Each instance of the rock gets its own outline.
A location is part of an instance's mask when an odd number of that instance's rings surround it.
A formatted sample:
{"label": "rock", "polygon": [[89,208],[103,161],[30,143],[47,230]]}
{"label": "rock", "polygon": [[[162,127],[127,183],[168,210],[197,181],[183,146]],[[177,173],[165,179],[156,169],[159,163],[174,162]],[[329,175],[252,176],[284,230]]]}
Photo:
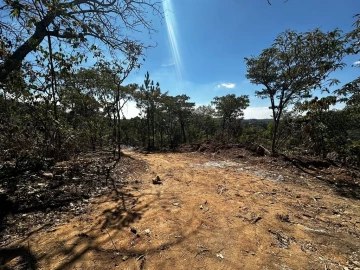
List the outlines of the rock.
{"label": "rock", "polygon": [[50,172],[44,172],[43,175],[43,177],[50,179],[54,178],[53,177],[53,174]]}
{"label": "rock", "polygon": [[200,205],[200,209],[202,210],[203,209],[203,205]]}
{"label": "rock", "polygon": [[130,230],[132,233],[137,234],[137,232],[136,228],[132,227],[131,226]]}
{"label": "rock", "polygon": [[156,176],[156,178],[152,180],[152,183],[155,185],[159,185],[163,184],[159,176]]}
{"label": "rock", "polygon": [[144,230],[146,231],[144,231],[146,235],[149,235],[151,231],[148,227],[147,229]]}

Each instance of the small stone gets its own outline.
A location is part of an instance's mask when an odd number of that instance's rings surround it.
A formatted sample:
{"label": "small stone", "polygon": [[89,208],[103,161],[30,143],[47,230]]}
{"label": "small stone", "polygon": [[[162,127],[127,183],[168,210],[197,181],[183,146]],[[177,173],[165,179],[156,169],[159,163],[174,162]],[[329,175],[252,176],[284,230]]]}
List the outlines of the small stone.
{"label": "small stone", "polygon": [[125,261],[130,257],[126,255],[122,257],[122,261]]}
{"label": "small stone", "polygon": [[217,253],[216,255],[218,259],[219,258],[220,260],[224,259],[224,257],[221,253]]}
{"label": "small stone", "polygon": [[171,203],[175,206],[179,206],[179,203],[177,202]]}
{"label": "small stone", "polygon": [[149,235],[151,231],[149,228],[148,229],[144,229],[146,230],[144,231],[146,235]]}
{"label": "small stone", "polygon": [[152,183],[155,185],[161,185],[162,183],[162,182],[159,176],[156,176],[156,178],[152,180]]}
{"label": "small stone", "polygon": [[200,209],[202,210],[203,209],[203,205],[200,205]]}
{"label": "small stone", "polygon": [[137,232],[136,228],[132,227],[131,226],[130,230],[133,234],[137,234]]}
{"label": "small stone", "polygon": [[53,177],[53,174],[49,172],[44,172],[43,175],[43,177],[50,179],[54,178]]}

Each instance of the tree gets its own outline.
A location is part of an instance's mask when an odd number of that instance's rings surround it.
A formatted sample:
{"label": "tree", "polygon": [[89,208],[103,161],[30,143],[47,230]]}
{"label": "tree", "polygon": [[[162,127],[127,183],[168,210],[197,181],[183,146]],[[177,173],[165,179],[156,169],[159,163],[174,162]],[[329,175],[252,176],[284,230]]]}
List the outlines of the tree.
{"label": "tree", "polygon": [[150,76],[148,72],[145,75],[144,84],[140,88],[136,96],[137,102],[137,106],[140,110],[140,116],[144,115],[146,123],[147,137],[146,136],[148,150],[153,150],[155,146],[155,133],[156,121],[155,117],[157,108],[158,108],[160,99],[162,94],[161,93],[160,85],[157,81],[156,85],[151,79],[150,81]]}
{"label": "tree", "polygon": [[[305,121],[304,133],[305,137],[307,134],[310,140],[310,144],[309,148],[314,151],[316,155],[320,156],[323,158],[325,158],[328,152],[328,148],[329,141],[335,137],[333,133],[337,133],[339,137],[345,131],[346,134],[345,118],[341,124],[338,123],[337,127],[343,126],[340,128],[335,129],[333,123],[332,125],[331,116],[334,118],[330,113],[330,106],[336,104],[336,96],[328,96],[321,98],[316,97],[311,100],[304,101],[301,106],[301,110],[307,113],[305,117],[307,121]],[[346,135],[342,137],[346,137]]]}
{"label": "tree", "polygon": [[[360,113],[360,76],[352,81],[344,85],[339,89],[334,92],[339,96],[341,102],[346,102],[347,109]],[[355,29],[346,34],[346,39],[349,45],[347,49],[347,53],[356,55],[360,53],[360,14],[354,16],[356,20],[354,24]],[[360,61],[358,61],[353,64],[354,67],[359,68],[360,66]]]}
{"label": "tree", "polygon": [[130,84],[126,86],[121,85],[135,67],[137,61],[135,58],[129,61],[125,61],[118,63],[114,61],[113,63],[103,62],[98,63],[95,75],[91,80],[93,85],[98,89],[98,94],[106,108],[107,113],[112,123],[113,129],[113,145],[114,158],[117,150],[118,150],[118,158],[120,161],[121,154],[120,147],[122,142],[121,135],[121,117],[125,118],[122,110],[127,103],[133,98],[135,90],[139,87],[135,84]]}
{"label": "tree", "polygon": [[222,132],[223,134],[227,128],[228,133],[231,129],[232,137],[239,135],[237,131],[240,129],[240,126],[236,123],[238,119],[242,119],[244,114],[243,110],[249,106],[249,97],[246,95],[242,95],[238,97],[234,94],[230,94],[220,97],[215,96],[211,103],[215,106],[217,116],[221,117],[221,124]]}
{"label": "tree", "polygon": [[327,87],[339,82],[335,79],[328,79],[329,74],[333,71],[344,66],[342,62],[344,54],[344,40],[339,29],[325,33],[317,29],[310,32],[300,33],[289,30],[279,35],[272,46],[266,49],[258,56],[253,56],[245,59],[247,67],[247,72],[246,77],[254,84],[264,86],[262,90],[256,91],[256,95],[261,98],[270,98],[272,114],[274,125],[272,136],[272,153],[275,154],[277,147],[276,143],[280,121],[284,110],[295,101],[303,98],[310,97],[312,90],[317,89],[324,91],[328,91]]}
{"label": "tree", "polygon": [[114,56],[118,54],[136,58],[146,46],[135,38],[131,38],[128,33],[132,31],[140,31],[145,28],[150,34],[153,30],[151,20],[147,17],[149,11],[160,15],[159,3],[151,0],[75,0],[42,1],[20,0],[0,0],[0,11],[2,16],[0,23],[0,84],[5,84],[10,73],[21,68],[22,63],[28,54],[37,50],[45,40],[50,41],[55,37],[59,43],[64,42],[77,52],[93,51],[97,57],[101,52],[97,45],[102,45]]}
{"label": "tree", "polygon": [[204,105],[197,107],[194,111],[192,115],[192,126],[193,132],[192,132],[194,141],[195,140],[200,141],[203,139],[204,135],[206,139],[208,139],[215,134],[217,127],[216,122],[214,118],[215,114],[215,109],[210,105]]}
{"label": "tree", "polygon": [[185,143],[187,142],[186,129],[186,127],[189,121],[192,111],[192,110],[196,103],[190,102],[187,101],[191,98],[190,97],[184,94],[182,95],[178,95],[174,97],[173,102],[174,100],[173,107],[174,111],[178,118],[181,129],[182,138],[182,142]]}
{"label": "tree", "polygon": [[354,16],[356,19],[353,25],[354,27],[354,29],[348,33],[347,32],[346,38],[350,45],[348,48],[348,53],[353,54],[358,54],[360,51],[360,42],[359,44],[360,38],[360,14],[357,14]]}

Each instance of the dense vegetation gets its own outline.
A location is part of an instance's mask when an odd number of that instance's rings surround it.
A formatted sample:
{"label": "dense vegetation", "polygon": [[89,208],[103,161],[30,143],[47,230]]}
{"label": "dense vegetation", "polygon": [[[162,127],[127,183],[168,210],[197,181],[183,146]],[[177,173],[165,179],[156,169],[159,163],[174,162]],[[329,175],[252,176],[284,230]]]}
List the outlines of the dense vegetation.
{"label": "dense vegetation", "polygon": [[[140,85],[123,83],[130,73],[141,66],[144,48],[150,47],[126,34],[130,31],[153,31],[148,13],[161,15],[158,4],[151,1],[95,1],[26,1],[3,0],[0,5],[1,16],[0,27],[0,161],[13,161],[19,170],[24,166],[36,166],[47,160],[65,160],[85,151],[103,149],[112,150],[115,157],[120,158],[120,145],[141,146],[149,150],[164,150],[173,148],[183,143],[195,143],[211,140],[226,143],[260,144],[275,154],[279,152],[291,152],[337,159],[349,164],[360,164],[360,99],[359,93],[360,77],[333,91],[328,88],[339,83],[336,79],[329,79],[331,72],[344,67],[343,58],[349,54],[357,54],[360,50],[360,17],[356,17],[353,31],[347,34],[338,30],[323,32],[319,29],[304,33],[289,31],[280,34],[273,44],[258,55],[245,58],[248,80],[263,88],[256,92],[257,97],[270,99],[273,121],[243,121],[243,112],[249,105],[249,97],[244,95],[229,95],[217,97],[207,106],[196,106],[187,95],[172,96],[161,89],[161,82],[153,82],[149,73],[145,74],[144,83]],[[136,102],[140,113],[138,117],[127,120],[122,109],[130,101]],[[344,109],[335,110],[330,106],[344,102]],[[90,60],[95,61],[91,67],[84,68],[83,64]],[[311,94],[316,90],[323,93],[317,98]],[[113,20],[114,15],[121,20]]]}

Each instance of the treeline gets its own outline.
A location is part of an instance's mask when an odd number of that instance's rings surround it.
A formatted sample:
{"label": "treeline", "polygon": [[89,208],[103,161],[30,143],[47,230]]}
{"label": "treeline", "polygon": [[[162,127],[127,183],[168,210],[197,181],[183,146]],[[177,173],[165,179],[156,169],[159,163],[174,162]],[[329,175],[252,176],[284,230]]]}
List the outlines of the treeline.
{"label": "treeline", "polygon": [[[49,158],[58,160],[67,159],[82,152],[100,150],[111,150],[116,158],[120,158],[118,149],[122,144],[140,147],[152,151],[173,149],[182,143],[200,143],[209,140],[220,143],[239,143],[245,146],[260,145],[270,149],[274,132],[274,120],[243,120],[243,112],[249,105],[249,99],[247,95],[237,96],[232,94],[214,98],[210,104],[198,106],[186,95],[172,96],[161,90],[160,84],[151,80],[149,73],[145,74],[143,85],[132,84],[124,86],[119,83],[121,80],[114,69],[99,65],[93,68],[81,69],[69,76],[57,77],[56,99],[51,95],[34,95],[30,90],[26,91],[22,83],[9,84],[10,88],[0,94],[1,123],[0,145],[1,160],[28,160]],[[359,162],[360,146],[360,122],[359,97],[356,93],[344,99],[343,92],[337,90],[338,96],[331,95],[321,98],[317,97],[294,103],[293,109],[284,112],[279,123],[276,143],[278,151],[315,155],[324,158],[337,159],[351,164]],[[139,110],[139,116],[128,120],[123,111],[128,102],[134,102]],[[329,109],[338,102],[345,102],[345,108],[341,110]]]}
{"label": "treeline", "polygon": [[[359,54],[360,50],[360,15],[357,16],[352,32],[344,33],[339,30],[324,32],[319,29],[303,33],[289,30],[279,35],[271,46],[265,49],[258,55],[245,58],[247,80],[260,87],[255,96],[269,100],[272,122],[243,122],[243,112],[249,105],[248,95],[233,94],[214,98],[207,106],[196,106],[187,95],[172,96],[161,88],[161,82],[154,82],[147,72],[142,85],[123,85],[130,73],[141,66],[144,50],[149,47],[137,39],[118,32],[120,28],[130,32],[153,32],[149,10],[161,17],[159,2],[150,1],[114,1],[110,3],[87,1],[68,3],[64,1],[47,2],[0,1],[4,18],[0,23],[0,142],[0,161],[15,161],[16,166],[44,160],[65,160],[85,151],[101,149],[111,150],[116,158],[120,158],[120,145],[125,144],[144,147],[149,150],[163,150],[173,148],[180,144],[211,140],[223,143],[261,144],[273,155],[283,152],[289,152],[316,155],[322,158],[330,157],[352,164],[360,163],[360,118],[360,77],[337,88],[339,81],[329,76],[345,67],[344,56]],[[123,112],[126,105],[130,101],[135,102],[140,112],[138,117],[127,119]],[[89,68],[80,68],[90,57],[97,62]],[[345,107],[341,110],[333,110],[332,106],[341,103]],[[314,98],[315,90],[322,94]],[[122,20],[110,20],[115,16]]]}
{"label": "treeline", "polygon": [[[9,84],[6,92],[2,92],[0,96],[1,120],[1,159],[19,159],[31,156],[45,158],[66,159],[83,151],[103,149],[111,150],[119,156],[119,149],[121,144],[141,146],[149,150],[162,150],[177,147],[180,143],[197,142],[207,139],[216,139],[226,142],[238,139],[241,133],[241,121],[244,109],[249,106],[248,96],[227,95],[222,97],[215,97],[211,105],[196,107],[195,103],[190,101],[190,97],[186,95],[172,96],[161,90],[160,84],[152,81],[148,72],[145,76],[144,83],[140,86],[133,84],[124,86],[119,82],[123,79],[117,74],[117,70],[100,65],[96,67],[87,69],[80,69],[75,73],[65,76],[56,76],[56,95],[35,95],[30,89],[26,90],[22,84]],[[123,110],[129,101],[135,102],[139,112],[139,116],[132,119],[126,119]]]}

